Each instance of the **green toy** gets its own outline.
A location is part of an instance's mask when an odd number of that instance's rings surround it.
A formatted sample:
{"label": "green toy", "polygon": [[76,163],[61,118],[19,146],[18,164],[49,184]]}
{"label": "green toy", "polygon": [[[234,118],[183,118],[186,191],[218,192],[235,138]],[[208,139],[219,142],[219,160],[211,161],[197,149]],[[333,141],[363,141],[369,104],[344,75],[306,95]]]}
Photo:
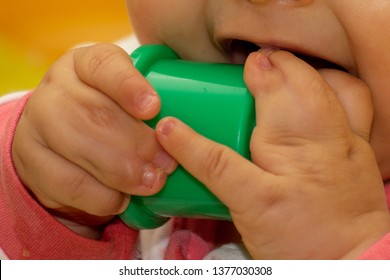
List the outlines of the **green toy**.
{"label": "green toy", "polygon": [[[147,124],[153,128],[162,117],[173,116],[178,118],[206,137],[229,147],[245,157],[250,159],[249,144],[251,134],[255,125],[254,100],[243,82],[243,65],[236,65],[198,62],[181,60],[175,52],[163,45],[146,45],[139,48],[130,55],[135,66],[155,88],[161,98],[162,104],[160,113]],[[169,176],[163,189],[155,195],[146,197],[132,196],[128,209],[120,217],[128,226],[138,229],[149,229],[159,227],[171,217],[231,219],[228,209],[201,183],[190,174],[180,165],[175,172]]]}

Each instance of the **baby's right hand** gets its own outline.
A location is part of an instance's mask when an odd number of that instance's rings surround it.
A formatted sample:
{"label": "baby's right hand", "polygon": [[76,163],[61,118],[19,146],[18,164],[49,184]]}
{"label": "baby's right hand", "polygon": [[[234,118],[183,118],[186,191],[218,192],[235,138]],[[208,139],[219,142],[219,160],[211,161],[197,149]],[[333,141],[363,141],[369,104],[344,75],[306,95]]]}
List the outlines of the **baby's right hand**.
{"label": "baby's right hand", "polygon": [[152,119],[160,110],[160,100],[154,89],[134,67],[127,53],[115,46],[106,44],[72,50],[57,61],[47,73],[39,86],[29,100],[17,126],[13,144],[13,158],[16,170],[23,183],[43,206],[59,215],[84,224],[94,225],[105,223],[115,215],[124,211],[128,204],[131,195],[150,195],[159,191],[165,183],[166,176],[176,168],[177,164],[162,148],[155,137],[155,132],[140,120]]}

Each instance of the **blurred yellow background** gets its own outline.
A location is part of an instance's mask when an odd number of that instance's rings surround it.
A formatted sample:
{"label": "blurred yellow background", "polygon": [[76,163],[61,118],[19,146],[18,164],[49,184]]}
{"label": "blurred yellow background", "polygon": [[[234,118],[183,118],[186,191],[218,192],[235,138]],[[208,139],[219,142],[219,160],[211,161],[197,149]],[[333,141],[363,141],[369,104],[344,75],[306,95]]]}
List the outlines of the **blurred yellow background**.
{"label": "blurred yellow background", "polygon": [[1,0],[0,17],[0,95],[11,91],[22,90],[36,87],[48,67],[67,50],[73,46],[86,42],[112,42],[130,34],[131,30],[124,0],[41,0],[28,1],[24,0]]}

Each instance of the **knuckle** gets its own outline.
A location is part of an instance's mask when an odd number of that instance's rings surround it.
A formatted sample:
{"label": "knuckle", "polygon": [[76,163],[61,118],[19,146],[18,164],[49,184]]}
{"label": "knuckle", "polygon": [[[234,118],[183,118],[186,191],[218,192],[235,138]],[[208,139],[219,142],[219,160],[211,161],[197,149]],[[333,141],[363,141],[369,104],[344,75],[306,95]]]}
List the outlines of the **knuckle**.
{"label": "knuckle", "polygon": [[60,89],[64,87],[64,84],[62,76],[56,64],[49,68],[48,70],[43,77],[40,83],[39,88],[46,87],[46,88],[50,87],[52,91],[54,89],[52,88]]}
{"label": "knuckle", "polygon": [[122,71],[118,72],[116,79],[117,81],[117,90],[119,94],[127,95],[127,94],[136,92],[135,90],[129,91],[129,85],[136,84],[141,79],[141,75],[137,75],[137,72],[130,68],[129,69],[125,69]]}
{"label": "knuckle", "polygon": [[118,116],[117,112],[110,103],[103,103],[103,102],[99,104],[91,104],[85,105],[89,107],[87,110],[88,118],[93,124],[103,128],[106,129],[110,127],[112,127],[118,124]]}
{"label": "knuckle", "polygon": [[106,166],[105,170],[106,170],[102,176],[103,183],[108,186],[116,190],[123,191],[127,190],[131,186],[140,184],[141,176],[136,175],[137,171],[136,170],[135,164],[132,163],[132,160],[123,155],[118,154],[110,158],[112,159],[106,162]]}
{"label": "knuckle", "polygon": [[52,83],[56,80],[56,75],[54,74],[55,72],[53,69],[53,67],[49,69],[48,70],[43,77],[40,84],[41,86],[44,85],[48,85]]}
{"label": "knuckle", "polygon": [[114,190],[111,194],[105,197],[104,203],[103,203],[97,207],[95,215],[102,216],[117,214],[121,209],[122,204],[123,200],[123,194],[119,192],[115,191]]}
{"label": "knuckle", "polygon": [[113,63],[118,52],[118,48],[111,44],[100,44],[93,46],[88,50],[90,53],[90,58],[88,62],[88,69],[93,80],[94,76],[95,77],[105,69],[109,64]]}
{"label": "knuckle", "polygon": [[99,199],[105,203],[83,203],[89,200],[90,195],[87,193],[90,188],[86,186],[94,183],[89,174],[85,173],[80,173],[73,176],[67,186],[68,190],[69,198],[70,205],[80,205],[82,209],[92,215],[103,216],[110,215],[119,211],[123,200],[123,194],[116,191],[112,191],[108,196],[105,191],[105,196]]}
{"label": "knuckle", "polygon": [[74,175],[68,180],[70,180],[67,187],[69,194],[70,201],[74,203],[78,202],[84,199],[85,196],[87,196],[86,191],[87,188],[85,186],[88,184],[90,184],[90,180],[89,176],[85,173],[79,173]]}
{"label": "knuckle", "polygon": [[204,167],[206,172],[206,178],[210,181],[217,179],[222,176],[227,169],[228,169],[229,161],[228,150],[222,146],[219,145],[214,147],[209,151],[207,155],[204,163]]}
{"label": "knuckle", "polygon": [[71,67],[76,51],[74,50],[70,50],[61,57],[50,66],[46,72],[44,76],[43,76],[39,86],[46,85],[44,86],[51,85],[59,85],[63,87],[68,85],[67,82],[68,78],[64,77],[64,71],[67,70],[72,69]]}

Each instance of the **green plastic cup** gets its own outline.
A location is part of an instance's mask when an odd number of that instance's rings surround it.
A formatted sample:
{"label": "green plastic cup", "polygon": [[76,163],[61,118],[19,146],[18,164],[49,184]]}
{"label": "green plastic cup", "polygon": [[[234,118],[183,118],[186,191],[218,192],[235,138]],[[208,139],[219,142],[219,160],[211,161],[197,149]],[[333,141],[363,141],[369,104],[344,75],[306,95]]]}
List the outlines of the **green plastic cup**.
{"label": "green plastic cup", "polygon": [[[187,124],[199,133],[212,140],[227,146],[248,159],[250,158],[249,145],[250,139],[255,123],[255,113],[254,100],[243,81],[243,65],[236,65],[217,63],[207,63],[181,60],[175,52],[166,46],[160,45],[143,45],[131,54],[134,65],[146,78],[160,95],[162,104],[160,113],[146,124],[154,128],[160,119],[167,116],[174,116]],[[119,216],[128,226],[137,229],[151,229],[163,225],[170,217],[205,218],[232,220],[228,208],[199,181],[186,171],[183,167],[179,166],[174,173],[169,176],[163,189],[157,194],[150,196],[132,196],[127,210]]]}

